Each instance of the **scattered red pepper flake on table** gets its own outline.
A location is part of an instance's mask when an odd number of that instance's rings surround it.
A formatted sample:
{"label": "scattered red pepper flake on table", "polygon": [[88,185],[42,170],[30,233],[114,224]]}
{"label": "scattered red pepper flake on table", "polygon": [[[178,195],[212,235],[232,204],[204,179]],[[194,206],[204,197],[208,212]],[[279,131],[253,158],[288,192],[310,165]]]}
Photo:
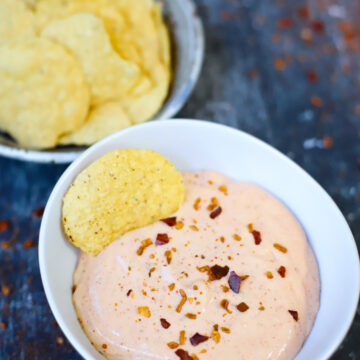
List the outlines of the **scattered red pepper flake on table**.
{"label": "scattered red pepper flake on table", "polygon": [[211,219],[214,219],[220,215],[222,211],[222,209],[220,206],[218,207],[209,214],[211,215],[209,215]]}
{"label": "scattered red pepper flake on table", "polygon": [[316,82],[318,78],[317,73],[314,71],[308,71],[307,74],[307,78],[309,82]]}
{"label": "scattered red pepper flake on table", "polygon": [[341,21],[339,24],[340,29],[343,34],[344,38],[344,40],[348,42],[353,40],[356,38],[356,34],[354,30],[353,25],[350,21]]}
{"label": "scattered red pepper flake on table", "polygon": [[42,206],[39,207],[33,210],[32,215],[33,218],[41,217],[43,215],[44,211],[44,207]]}
{"label": "scattered red pepper flake on table", "polygon": [[172,227],[176,225],[177,221],[177,217],[175,216],[176,217],[171,217],[164,219],[160,220],[169,226]]}
{"label": "scattered red pepper flake on table", "polygon": [[323,139],[323,141],[324,147],[328,149],[328,148],[332,147],[333,141],[332,137],[328,136],[324,136]]}
{"label": "scattered red pepper flake on table", "polygon": [[278,270],[277,271],[282,278],[284,278],[286,273],[286,268],[284,266],[280,266]]}
{"label": "scattered red pepper flake on table", "polygon": [[268,279],[272,279],[273,277],[273,275],[271,271],[267,271],[266,274],[266,275]]}
{"label": "scattered red pepper flake on table", "polygon": [[28,239],[24,242],[23,247],[24,249],[28,249],[32,247],[33,247],[34,243],[32,239]]}
{"label": "scattered red pepper flake on table", "polygon": [[172,252],[170,250],[166,250],[168,251],[165,251],[164,255],[165,255],[167,262],[167,264],[170,264],[172,260]]}
{"label": "scattered red pepper flake on table", "polygon": [[151,317],[151,312],[148,307],[149,306],[140,306],[142,307],[138,307],[138,313],[143,316],[149,318]]}
{"label": "scattered red pepper flake on table", "polygon": [[324,32],[324,24],[323,22],[318,20],[315,20],[311,22],[311,25],[314,31],[321,33]]}
{"label": "scattered red pepper flake on table", "polygon": [[279,58],[277,58],[276,60],[275,58],[274,65],[275,69],[281,71],[285,69],[286,65],[284,60]]}
{"label": "scattered red pepper flake on table", "polygon": [[222,192],[223,193],[225,194],[223,195],[228,195],[228,191],[227,186],[223,185],[222,185],[218,187],[218,190]]}
{"label": "scattered red pepper flake on table", "polygon": [[323,105],[323,102],[321,98],[317,96],[312,96],[310,100],[310,101],[313,106],[320,107]]}
{"label": "scattered red pepper flake on table", "polygon": [[294,310],[288,310],[288,311],[292,317],[293,317],[295,321],[298,321],[299,317],[298,316],[298,312]]}
{"label": "scattered red pepper flake on table", "polygon": [[130,291],[129,289],[126,295],[126,296],[130,296],[131,292],[132,294],[132,289],[130,289]]}
{"label": "scattered red pepper flake on table", "polygon": [[190,343],[194,346],[196,346],[201,343],[206,341],[210,338],[208,336],[202,335],[198,333],[195,333],[190,339]]}
{"label": "scattered red pepper flake on table", "polygon": [[217,207],[219,206],[219,203],[216,197],[212,197],[210,201],[210,203],[207,208],[208,211],[212,211]]}
{"label": "scattered red pepper flake on table", "polygon": [[277,26],[280,28],[288,28],[292,26],[293,24],[292,19],[288,17],[284,17],[280,19],[277,22]]}
{"label": "scattered red pepper flake on table", "polygon": [[148,276],[151,277],[152,272],[153,272],[157,269],[154,267],[152,267],[149,271]]}
{"label": "scattered red pepper flake on table", "polygon": [[183,228],[184,224],[182,221],[180,221],[176,223],[175,227],[177,230],[181,230]]}
{"label": "scattered red pepper flake on table", "polygon": [[10,287],[6,285],[2,285],[1,290],[1,291],[4,296],[8,296],[9,295],[11,291]]}
{"label": "scattered red pepper flake on table", "polygon": [[185,314],[186,317],[190,319],[195,320],[197,317],[197,315],[192,313],[189,313]]}
{"label": "scattered red pepper flake on table", "polygon": [[225,327],[221,327],[221,330],[225,333],[230,333],[231,332],[229,328]]}
{"label": "scattered red pepper flake on table", "polygon": [[275,248],[279,251],[283,253],[287,253],[287,248],[277,243],[275,243],[273,244],[274,248]]}
{"label": "scattered red pepper flake on table", "polygon": [[0,232],[8,230],[10,226],[10,224],[8,220],[1,220],[0,223]]}
{"label": "scattered red pepper flake on table", "polygon": [[301,38],[305,41],[310,42],[312,39],[312,33],[310,29],[308,28],[303,28],[301,31]]}
{"label": "scattered red pepper flake on table", "polygon": [[180,359],[181,360],[194,360],[192,356],[190,356],[188,352],[182,349],[179,349],[175,351],[175,353]]}
{"label": "scattered red pepper flake on table", "polygon": [[172,325],[164,318],[160,318],[160,322],[162,327],[166,329],[167,329]]}
{"label": "scattered red pepper flake on table", "polygon": [[107,344],[102,344],[102,348],[105,349],[107,349]]}
{"label": "scattered red pepper flake on table", "polygon": [[162,246],[160,245],[164,245],[168,243],[169,243],[170,240],[167,234],[165,233],[159,233],[156,238],[155,245]]}
{"label": "scattered red pepper flake on table", "polygon": [[7,329],[7,325],[3,322],[0,322],[0,327],[2,330],[6,330]]}
{"label": "scattered red pepper flake on table", "polygon": [[173,341],[168,343],[167,344],[170,349],[174,349],[178,347],[180,345],[176,342]]}
{"label": "scattered red pepper flake on table", "polygon": [[310,12],[308,8],[304,6],[297,8],[297,13],[299,17],[306,19],[308,19],[310,15]]}
{"label": "scattered red pepper flake on table", "polygon": [[242,239],[240,235],[239,237],[239,235],[235,233],[234,235],[233,233],[233,239],[237,241],[241,241]]}
{"label": "scattered red pepper flake on table", "polygon": [[249,308],[249,306],[244,302],[242,302],[240,303],[235,307],[241,312],[246,312]]}
{"label": "scattered red pepper flake on table", "polygon": [[216,323],[213,327],[212,333],[212,337],[215,342],[218,343],[220,342],[221,336],[221,335],[218,330],[218,326]]}

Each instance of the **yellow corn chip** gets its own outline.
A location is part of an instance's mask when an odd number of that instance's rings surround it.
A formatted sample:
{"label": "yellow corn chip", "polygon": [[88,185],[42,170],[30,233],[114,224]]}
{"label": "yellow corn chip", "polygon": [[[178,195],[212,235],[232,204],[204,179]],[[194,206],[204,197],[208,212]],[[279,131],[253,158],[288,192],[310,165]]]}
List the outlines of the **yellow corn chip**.
{"label": "yellow corn chip", "polygon": [[68,238],[73,244],[89,254],[96,255],[106,246],[123,234],[133,229],[145,226],[158,220],[167,217],[177,210],[183,202],[184,194],[184,188],[179,171],[164,157],[154,151],[134,149],[136,150],[117,150],[107,154],[94,162],[77,176],[65,195],[63,200],[62,221],[65,233]]}

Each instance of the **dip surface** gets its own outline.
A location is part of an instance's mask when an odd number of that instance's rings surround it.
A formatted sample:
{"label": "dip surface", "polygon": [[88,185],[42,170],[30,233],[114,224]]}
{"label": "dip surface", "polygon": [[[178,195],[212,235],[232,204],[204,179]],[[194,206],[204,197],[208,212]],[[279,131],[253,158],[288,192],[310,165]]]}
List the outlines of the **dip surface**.
{"label": "dip surface", "polygon": [[[290,211],[278,200],[258,186],[248,183],[235,182],[217,173],[206,171],[195,173],[184,173],[183,178],[186,189],[185,202],[176,215],[176,225],[171,226],[161,221],[146,227],[129,232],[103,250],[97,257],[82,253],[74,277],[74,288],[73,301],[82,327],[93,344],[107,359],[179,359],[175,352],[181,348],[196,359],[292,359],[301,348],[312,327],[319,306],[320,284],[317,263],[302,228]],[[197,333],[210,338],[196,345],[200,338],[192,336]],[[185,331],[186,343],[180,344],[180,331]],[[184,304],[180,304],[185,293],[187,298]],[[237,294],[239,275],[241,288]]]}

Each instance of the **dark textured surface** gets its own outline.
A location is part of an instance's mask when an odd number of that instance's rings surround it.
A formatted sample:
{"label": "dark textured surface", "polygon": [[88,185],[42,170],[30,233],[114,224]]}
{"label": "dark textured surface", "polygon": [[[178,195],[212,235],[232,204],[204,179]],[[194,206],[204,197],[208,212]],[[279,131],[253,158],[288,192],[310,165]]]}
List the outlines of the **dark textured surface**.
{"label": "dark textured surface", "polygon": [[[207,40],[204,68],[196,90],[180,116],[212,120],[245,130],[268,142],[286,154],[303,167],[329,192],[344,214],[358,242],[360,232],[360,71],[360,40],[359,31],[360,3],[352,0],[333,1],[311,0],[306,2],[311,17],[303,9],[299,15],[298,8],[306,3],[298,1],[243,0],[198,0],[199,12],[204,20]],[[80,359],[55,324],[43,292],[38,267],[37,251],[38,231],[41,218],[32,212],[46,203],[52,188],[66,166],[37,165],[0,158],[0,219],[10,220],[10,228],[0,232],[0,284],[2,288],[0,295],[0,359]],[[360,311],[345,341],[332,359],[360,359]]]}

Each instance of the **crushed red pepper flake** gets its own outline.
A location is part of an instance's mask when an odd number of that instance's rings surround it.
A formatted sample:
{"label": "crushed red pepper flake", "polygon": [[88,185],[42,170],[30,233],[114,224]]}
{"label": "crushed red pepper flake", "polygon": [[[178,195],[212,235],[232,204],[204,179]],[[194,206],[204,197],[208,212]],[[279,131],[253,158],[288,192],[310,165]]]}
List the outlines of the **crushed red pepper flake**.
{"label": "crushed red pepper flake", "polygon": [[209,338],[208,336],[202,335],[197,332],[189,339],[191,344],[194,346],[198,346],[197,345],[204,342],[208,340]]}
{"label": "crushed red pepper flake", "polygon": [[353,25],[350,21],[341,21],[339,25],[341,33],[342,31],[344,38],[344,40],[347,42],[354,40],[356,38],[356,34],[354,30]]}
{"label": "crushed red pepper flake", "polygon": [[316,72],[314,71],[308,71],[306,75],[307,75],[307,78],[309,82],[316,82],[318,80],[318,76]]}
{"label": "crushed red pepper flake", "polygon": [[3,322],[0,322],[0,327],[2,330],[6,330],[7,329],[7,325]]}
{"label": "crushed red pepper flake", "polygon": [[231,290],[236,293],[239,293],[240,289],[240,284],[241,286],[242,281],[246,280],[249,276],[250,275],[245,275],[241,276],[237,275],[234,271],[231,271],[228,281],[228,283],[230,287]]}
{"label": "crushed red pepper flake", "polygon": [[298,321],[299,320],[298,313],[297,311],[293,310],[288,310],[288,311],[292,317],[293,317],[295,321]]}
{"label": "crushed red pepper flake", "polygon": [[0,232],[8,230],[10,226],[10,224],[8,220],[1,220],[0,223]]}
{"label": "crushed red pepper flake", "polygon": [[229,304],[229,301],[226,299],[224,299],[220,301],[220,305],[227,313],[231,314],[233,312],[228,308]]}
{"label": "crushed red pepper flake", "polygon": [[195,320],[197,317],[197,315],[192,313],[189,313],[185,314],[186,317],[190,319]]}
{"label": "crushed red pepper flake", "polygon": [[324,24],[323,22],[318,20],[315,20],[311,22],[312,29],[316,32],[322,33],[323,31],[324,33]]}
{"label": "crushed red pepper flake", "polygon": [[107,349],[107,344],[102,344],[102,348],[105,349]]}
{"label": "crushed red pepper flake", "polygon": [[310,100],[310,101],[313,106],[320,107],[323,105],[323,102],[321,98],[317,96],[312,96]]}
{"label": "crushed red pepper flake", "polygon": [[24,249],[28,249],[32,247],[33,247],[34,243],[35,242],[31,239],[28,239],[24,242],[23,247]]}
{"label": "crushed red pepper flake", "polygon": [[33,210],[32,215],[33,218],[41,217],[43,215],[44,211],[44,207],[42,206],[39,207]]}
{"label": "crushed red pepper flake", "polygon": [[220,215],[222,211],[222,209],[219,205],[219,207],[215,208],[216,209],[212,211],[209,216],[210,216],[211,219],[214,219]]}
{"label": "crushed red pepper flake", "polygon": [[290,28],[293,24],[292,19],[288,17],[284,17],[280,19],[277,22],[277,27],[282,28]]}
{"label": "crushed red pepper flake", "polygon": [[266,274],[266,275],[268,279],[272,279],[274,277],[271,271],[267,271]]}
{"label": "crushed red pepper flake", "polygon": [[253,229],[252,234],[254,238],[255,245],[259,245],[261,242],[262,241],[261,234],[259,231],[255,230],[254,231]]}
{"label": "crushed red pepper flake", "polygon": [[217,207],[219,206],[219,203],[216,197],[212,197],[210,201],[210,203],[207,208],[208,211],[212,211]]}
{"label": "crushed red pepper flake", "polygon": [[198,231],[200,230],[196,227],[198,226],[193,225],[188,226],[194,231]]}
{"label": "crushed red pepper flake", "polygon": [[308,19],[310,16],[310,12],[308,8],[304,6],[297,8],[297,13],[299,17],[306,19]]}
{"label": "crushed red pepper flake", "polygon": [[209,276],[209,281],[218,280],[227,275],[229,271],[229,267],[227,265],[222,267],[222,266],[216,264],[209,268],[208,274]]}
{"label": "crushed red pepper flake", "polygon": [[328,136],[324,136],[323,139],[324,148],[328,148],[332,147],[333,141],[332,137]]}
{"label": "crushed red pepper flake", "polygon": [[176,342],[172,341],[172,342],[167,343],[167,345],[170,349],[174,349],[178,347],[180,345]]}
{"label": "crushed red pepper flake", "polygon": [[179,290],[179,291],[182,298],[181,298],[180,302],[176,308],[176,312],[180,313],[182,309],[182,308],[185,303],[187,299],[187,296],[184,290],[182,289]]}
{"label": "crushed red pepper flake", "polygon": [[166,329],[167,329],[172,325],[164,318],[160,318],[160,322],[162,327]]}
{"label": "crushed red pepper flake", "polygon": [[303,30],[302,28],[301,34],[301,38],[305,41],[310,42],[312,39],[312,33],[310,29],[308,28],[304,28]]}
{"label": "crushed red pepper flake", "polygon": [[253,225],[251,222],[249,225],[248,223],[248,227],[247,225],[249,233],[252,233],[254,229],[253,230]]}
{"label": "crushed red pepper flake", "polygon": [[1,290],[1,291],[4,296],[8,296],[9,295],[11,291],[10,287],[6,285],[2,285]]}
{"label": "crushed red pepper flake", "polygon": [[168,243],[169,243],[170,240],[167,234],[165,233],[159,233],[156,238],[155,245],[162,246],[160,245],[164,245]]}
{"label": "crushed red pepper flake", "polygon": [[273,244],[274,248],[275,248],[279,251],[283,253],[287,253],[287,248],[281,245],[282,244],[275,243]]}
{"label": "crushed red pepper flake", "polygon": [[149,306],[140,306],[142,307],[138,307],[138,313],[143,316],[149,318],[151,317],[151,312],[148,307]]}
{"label": "crushed red pepper flake", "polygon": [[199,196],[195,201],[193,205],[193,207],[197,212],[200,208],[200,205],[201,199]]}
{"label": "crushed red pepper flake", "polygon": [[172,227],[176,225],[177,221],[177,217],[175,216],[176,217],[171,217],[164,219],[160,220],[169,226]]}
{"label": "crushed red pepper flake", "polygon": [[197,355],[193,353],[191,356],[192,356],[193,360],[199,360],[198,356]]}
{"label": "crushed red pepper flake", "polygon": [[278,270],[277,271],[282,278],[284,278],[286,274],[286,268],[284,266],[280,266]]}
{"label": "crushed red pepper flake", "polygon": [[184,224],[182,221],[180,221],[176,223],[175,227],[177,230],[181,230],[183,228]]}
{"label": "crushed red pepper flake", "polygon": [[173,291],[175,287],[175,283],[172,283],[168,285],[169,290],[172,291]]}
{"label": "crushed red pepper flake", "polygon": [[164,254],[165,257],[167,261],[167,264],[170,264],[172,260],[172,252],[170,250],[166,250]]}
{"label": "crushed red pepper flake", "polygon": [[152,267],[149,271],[148,276],[151,277],[152,272],[153,272],[157,269],[154,267]]}
{"label": "crushed red pepper flake", "polygon": [[253,68],[249,70],[248,75],[250,79],[254,79],[258,77],[259,73],[257,69],[255,68]]}
{"label": "crushed red pepper flake", "polygon": [[180,333],[179,337],[179,341],[180,345],[184,345],[186,341],[185,330],[181,330]]}
{"label": "crushed red pepper flake", "polygon": [[264,306],[260,306],[258,309],[261,311],[264,311],[265,309],[265,307]]}
{"label": "crushed red pepper flake", "polygon": [[56,337],[56,341],[61,347],[64,343],[64,341],[62,337],[58,336]]}
{"label": "crushed red pepper flake", "polygon": [[126,295],[127,297],[131,295],[129,294],[131,294],[133,290],[131,289],[129,289]]}
{"label": "crushed red pepper flake", "polygon": [[222,289],[224,293],[226,293],[231,289],[229,287],[225,285],[221,285]]}
{"label": "crushed red pepper flake", "polygon": [[360,105],[356,105],[354,109],[355,114],[360,115]]}
{"label": "crushed red pepper flake", "polygon": [[241,241],[242,239],[240,235],[239,237],[239,235],[235,233],[234,235],[233,233],[233,239],[237,241]]}
{"label": "crushed red pepper flake", "polygon": [[223,195],[228,195],[228,191],[227,186],[223,185],[222,185],[218,187],[218,190],[222,192],[223,193],[225,194]]}
{"label": "crushed red pepper flake", "polygon": [[195,359],[191,356],[190,356],[188,352],[182,349],[179,349],[175,351],[175,353],[180,359],[181,360],[193,360]]}
{"label": "crushed red pepper flake", "polygon": [[137,255],[141,256],[146,248],[153,244],[152,240],[149,238],[146,239],[141,241],[141,245],[137,250]]}
{"label": "crushed red pepper flake", "polygon": [[225,327],[221,327],[221,330],[225,333],[230,333],[231,332],[229,328]]}
{"label": "crushed red pepper flake", "polygon": [[249,306],[244,302],[242,302],[240,303],[235,307],[241,312],[246,312],[249,308]]}
{"label": "crushed red pepper flake", "polygon": [[286,65],[284,60],[279,58],[276,58],[274,62],[274,66],[276,70],[281,71],[285,69]]}

